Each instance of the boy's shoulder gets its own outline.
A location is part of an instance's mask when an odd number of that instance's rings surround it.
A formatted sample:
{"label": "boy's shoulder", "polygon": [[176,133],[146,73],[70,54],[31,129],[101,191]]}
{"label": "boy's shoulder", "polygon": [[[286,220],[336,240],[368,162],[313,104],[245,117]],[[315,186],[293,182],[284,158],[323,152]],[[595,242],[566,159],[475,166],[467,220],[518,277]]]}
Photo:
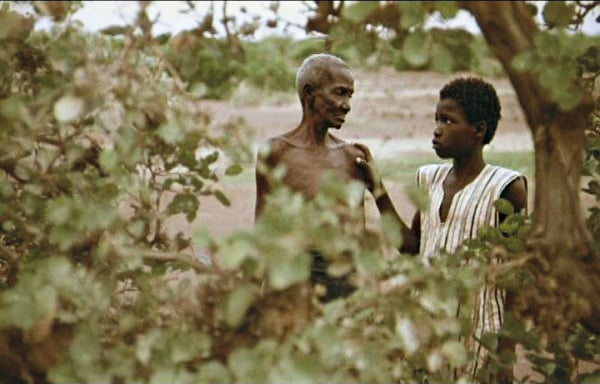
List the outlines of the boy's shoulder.
{"label": "boy's shoulder", "polygon": [[428,188],[433,185],[435,181],[441,179],[448,171],[451,167],[451,164],[427,164],[418,168],[417,173],[417,181],[418,185],[424,188]]}
{"label": "boy's shoulder", "polygon": [[498,165],[488,164],[489,173],[493,175],[499,179],[506,179],[511,181],[517,178],[525,178],[525,176],[520,172],[516,170],[502,166]]}
{"label": "boy's shoulder", "polygon": [[433,173],[438,172],[442,170],[451,168],[451,164],[443,163],[445,164],[426,164],[419,167],[418,170],[419,173]]}
{"label": "boy's shoulder", "polygon": [[450,169],[453,166],[450,164],[427,164],[418,168],[417,172],[418,177],[423,178],[434,179],[438,175]]}

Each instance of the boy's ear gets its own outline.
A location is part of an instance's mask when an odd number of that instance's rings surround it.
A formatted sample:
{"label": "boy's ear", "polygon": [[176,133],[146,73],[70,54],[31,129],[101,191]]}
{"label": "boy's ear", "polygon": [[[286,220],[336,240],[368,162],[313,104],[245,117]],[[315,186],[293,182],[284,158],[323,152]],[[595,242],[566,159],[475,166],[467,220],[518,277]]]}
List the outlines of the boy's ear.
{"label": "boy's ear", "polygon": [[483,141],[487,132],[487,126],[486,122],[482,120],[475,125],[476,131],[476,137],[481,139]]}

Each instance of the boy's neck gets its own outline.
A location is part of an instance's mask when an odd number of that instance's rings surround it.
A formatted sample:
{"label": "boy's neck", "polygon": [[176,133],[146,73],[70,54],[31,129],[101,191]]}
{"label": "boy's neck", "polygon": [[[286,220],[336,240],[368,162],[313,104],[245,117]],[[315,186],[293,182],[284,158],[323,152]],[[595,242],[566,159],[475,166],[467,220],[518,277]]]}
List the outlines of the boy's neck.
{"label": "boy's neck", "polygon": [[486,164],[483,158],[482,151],[477,151],[472,154],[473,155],[468,157],[454,158],[453,161],[453,171],[456,177],[461,178],[470,178],[479,174],[485,166]]}

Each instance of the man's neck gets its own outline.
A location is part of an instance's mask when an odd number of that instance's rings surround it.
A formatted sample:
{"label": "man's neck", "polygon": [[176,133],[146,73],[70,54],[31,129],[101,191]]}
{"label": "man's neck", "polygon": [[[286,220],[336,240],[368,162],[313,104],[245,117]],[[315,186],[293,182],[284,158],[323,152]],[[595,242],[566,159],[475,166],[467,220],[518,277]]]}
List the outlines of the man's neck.
{"label": "man's neck", "polygon": [[328,128],[322,124],[309,118],[303,118],[300,124],[292,133],[294,138],[299,141],[309,146],[328,146],[329,142],[328,143],[329,135]]}

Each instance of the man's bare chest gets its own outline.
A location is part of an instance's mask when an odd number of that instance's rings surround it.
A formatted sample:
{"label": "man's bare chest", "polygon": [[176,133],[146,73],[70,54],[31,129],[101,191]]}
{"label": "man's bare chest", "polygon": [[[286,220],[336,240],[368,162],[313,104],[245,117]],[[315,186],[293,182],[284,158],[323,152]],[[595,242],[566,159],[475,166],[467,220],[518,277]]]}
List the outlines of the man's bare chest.
{"label": "man's bare chest", "polygon": [[291,148],[280,159],[280,164],[284,165],[286,169],[285,180],[286,184],[291,187],[294,191],[302,193],[309,197],[315,196],[322,181],[328,176],[334,176],[345,182],[356,178],[357,172],[351,157],[342,149],[322,151],[314,151],[303,149]]}

